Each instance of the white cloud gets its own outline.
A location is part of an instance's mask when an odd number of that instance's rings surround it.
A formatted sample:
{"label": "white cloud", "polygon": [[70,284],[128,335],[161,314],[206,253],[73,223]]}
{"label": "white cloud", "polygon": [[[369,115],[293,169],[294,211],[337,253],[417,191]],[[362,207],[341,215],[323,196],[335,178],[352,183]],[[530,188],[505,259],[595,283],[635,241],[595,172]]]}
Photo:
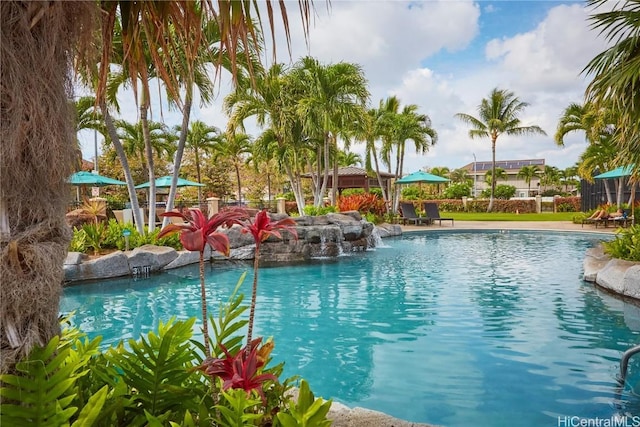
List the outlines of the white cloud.
{"label": "white cloud", "polygon": [[[458,112],[475,114],[477,105],[495,86],[511,90],[522,100],[531,103],[521,118],[525,124],[537,124],[547,131],[547,137],[499,137],[497,153],[500,159],[546,158],[548,164],[563,167],[573,166],[584,147],[583,135],[570,136],[564,148],[556,146],[553,137],[558,120],[564,108],[572,102],[581,102],[586,81],[580,73],[588,61],[604,49],[604,43],[588,28],[587,13],[580,5],[559,5],[550,9],[548,14],[531,32],[522,32],[512,37],[491,40],[483,48],[486,57],[472,63],[461,63],[458,68],[449,67],[445,74],[438,72],[438,60],[452,51],[459,58],[465,58],[466,49],[476,49],[482,3],[467,1],[432,1],[416,2],[394,1],[333,1],[328,16],[323,5],[316,4],[318,14],[310,35],[310,53],[324,63],[346,61],[361,64],[369,80],[372,106],[377,106],[380,99],[396,94],[404,104],[418,104],[420,112],[429,115],[439,135],[439,142],[425,155],[415,155],[411,149],[407,153],[405,171],[415,170],[425,166],[445,166],[456,168],[472,161],[474,153],[479,161],[491,159],[489,140],[470,140],[467,126],[453,117]],[[227,121],[221,110],[222,98],[228,91],[228,79],[223,79],[220,94],[213,106],[194,110],[193,116],[224,129]],[[295,6],[288,4],[292,41],[292,61],[308,54]],[[278,57],[279,62],[289,62],[285,41],[280,29],[277,33]],[[501,13],[497,8],[483,4],[482,13]],[[85,144],[87,154],[92,152],[92,139]],[[255,136],[258,131],[255,126],[247,129]],[[135,115],[135,107],[131,107],[127,113]],[[354,146],[354,151],[361,151],[362,147]],[[265,40],[271,46],[268,33]],[[271,53],[265,56],[271,62]]]}

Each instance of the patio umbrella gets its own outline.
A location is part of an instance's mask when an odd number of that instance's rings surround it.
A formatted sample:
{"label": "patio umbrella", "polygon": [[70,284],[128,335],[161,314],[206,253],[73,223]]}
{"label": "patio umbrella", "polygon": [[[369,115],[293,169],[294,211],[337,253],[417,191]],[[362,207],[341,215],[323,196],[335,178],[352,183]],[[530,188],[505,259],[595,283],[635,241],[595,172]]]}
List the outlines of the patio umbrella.
{"label": "patio umbrella", "polygon": [[[155,180],[155,186],[158,188],[167,188],[171,186],[172,176],[163,176]],[[177,187],[192,186],[203,187],[206,185],[196,182],[187,180],[182,178],[178,178]],[[135,186],[136,189],[150,188],[150,181],[142,184]]]}
{"label": "patio umbrella", "polygon": [[77,186],[77,201],[80,202],[80,187],[85,186],[100,187],[110,185],[127,185],[125,182],[111,178],[85,171],[81,171],[75,173],[70,176],[67,182],[72,185]]}
{"label": "patio umbrella", "polygon": [[440,183],[449,182],[449,179],[432,174],[422,171],[417,171],[395,181],[395,184],[405,184],[425,182],[426,183]]}
{"label": "patio umbrella", "polygon": [[632,164],[628,166],[621,166],[617,168],[603,173],[595,176],[594,179],[613,179],[625,177],[631,175],[634,167]]}
{"label": "patio umbrella", "polygon": [[89,172],[84,171],[80,171],[73,174],[69,177],[68,181],[70,184],[79,186],[84,185],[88,185],[96,187],[111,185],[126,185],[126,182],[107,177]]}
{"label": "patio umbrella", "polygon": [[[635,165],[630,165],[628,166],[621,166],[617,168],[610,171],[605,172],[594,177],[594,179],[612,179],[623,178],[631,175]],[[631,198],[630,203],[633,216],[633,211],[635,190],[635,186],[632,184],[631,191]],[[632,225],[635,225],[635,214],[632,218]]]}

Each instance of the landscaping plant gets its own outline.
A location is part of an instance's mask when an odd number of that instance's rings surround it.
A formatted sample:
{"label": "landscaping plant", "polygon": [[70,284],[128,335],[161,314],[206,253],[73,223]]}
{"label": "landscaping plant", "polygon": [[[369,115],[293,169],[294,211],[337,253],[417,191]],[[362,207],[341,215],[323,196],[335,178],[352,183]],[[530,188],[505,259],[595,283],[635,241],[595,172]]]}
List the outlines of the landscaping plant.
{"label": "landscaping plant", "polygon": [[284,230],[291,234],[297,240],[296,222],[292,218],[288,217],[278,221],[272,221],[266,209],[257,212],[253,221],[249,220],[243,225],[242,233],[249,233],[253,236],[255,243],[254,268],[254,274],[247,337],[247,346],[251,351],[252,339],[252,335],[257,294],[259,263],[259,256],[261,244],[271,236],[282,239],[280,231]]}
{"label": "landscaping plant", "polygon": [[246,211],[239,209],[231,209],[217,213],[208,219],[199,209],[195,208],[184,213],[171,211],[164,213],[160,216],[181,218],[185,224],[170,224],[162,229],[158,237],[160,238],[175,233],[180,233],[180,241],[186,250],[200,252],[199,262],[201,295],[203,329],[205,352],[206,357],[211,357],[209,341],[206,294],[204,275],[204,253],[207,243],[213,249],[228,257],[230,252],[229,241],[226,235],[217,231],[221,226],[230,227],[235,224],[239,224],[242,219],[246,217]]}

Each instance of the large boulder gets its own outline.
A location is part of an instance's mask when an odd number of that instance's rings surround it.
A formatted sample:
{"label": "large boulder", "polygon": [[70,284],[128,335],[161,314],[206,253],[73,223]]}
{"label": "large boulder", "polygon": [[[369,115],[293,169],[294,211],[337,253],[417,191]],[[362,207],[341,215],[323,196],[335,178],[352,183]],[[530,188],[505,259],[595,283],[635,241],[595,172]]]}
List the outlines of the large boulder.
{"label": "large boulder", "polygon": [[150,245],[144,245],[127,253],[128,261],[132,271],[137,268],[150,267],[150,272],[156,272],[162,270],[167,265],[173,261],[178,257],[177,251],[170,247]]}
{"label": "large boulder", "polygon": [[[597,273],[596,282],[599,285],[620,294],[625,295],[625,277],[628,270],[636,265],[634,262],[617,259],[611,259],[605,266],[604,268]],[[630,283],[634,280],[630,277],[629,281]]]}
{"label": "large boulder", "polygon": [[584,272],[583,279],[589,282],[596,282],[598,272],[604,268],[611,259],[609,255],[604,253],[602,245],[597,246],[586,251],[584,260],[583,261],[583,268]]}
{"label": "large boulder", "polygon": [[85,261],[80,264],[64,264],[65,280],[70,281],[75,281],[90,280],[119,277],[131,274],[127,256],[122,252],[118,251],[103,256]]}
{"label": "large boulder", "polygon": [[634,265],[628,268],[624,274],[623,279],[623,283],[624,295],[635,298],[636,299],[640,299],[640,264],[636,263]]}

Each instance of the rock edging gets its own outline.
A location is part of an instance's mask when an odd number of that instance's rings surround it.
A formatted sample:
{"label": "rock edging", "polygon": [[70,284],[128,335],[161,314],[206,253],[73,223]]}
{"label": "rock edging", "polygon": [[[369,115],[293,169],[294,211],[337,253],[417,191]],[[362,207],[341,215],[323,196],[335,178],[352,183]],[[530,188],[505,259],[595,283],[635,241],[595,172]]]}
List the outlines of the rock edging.
{"label": "rock edging", "polygon": [[[355,211],[315,217],[295,217],[298,240],[292,239],[284,233],[285,240],[270,238],[261,245],[261,263],[299,262],[316,257],[334,257],[347,252],[363,251],[375,246],[375,236],[382,238],[401,235],[402,231],[399,225],[383,224],[377,227],[367,221],[363,221],[359,213]],[[126,252],[119,251],[92,259],[81,253],[69,252],[64,264],[65,282],[75,282],[106,279],[125,276],[142,276],[199,262],[198,252],[179,251],[169,247],[145,245]],[[231,252],[229,260],[253,260],[255,247],[253,236],[242,233],[240,227],[235,226],[225,231],[230,240]],[[222,255],[211,251],[208,245],[203,258],[208,261],[218,261],[227,260]],[[274,221],[282,218],[272,214]]]}
{"label": "rock edging", "polygon": [[583,263],[584,275],[583,277],[585,281],[596,283],[599,286],[622,296],[633,298],[640,301],[640,262],[627,261],[613,258],[606,254],[602,245],[587,250]]}

